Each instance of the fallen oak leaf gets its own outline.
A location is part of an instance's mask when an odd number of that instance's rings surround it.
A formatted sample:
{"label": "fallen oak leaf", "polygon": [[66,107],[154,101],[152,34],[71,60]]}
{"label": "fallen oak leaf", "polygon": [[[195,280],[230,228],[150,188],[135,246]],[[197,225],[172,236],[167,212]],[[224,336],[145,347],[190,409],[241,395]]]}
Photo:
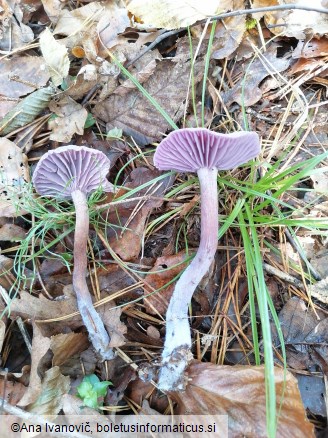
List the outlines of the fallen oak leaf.
{"label": "fallen oak leaf", "polygon": [[49,416],[58,414],[61,409],[63,404],[62,397],[69,392],[70,386],[70,378],[61,374],[59,366],[54,366],[56,367],[51,368],[46,371],[42,382],[39,396],[35,402],[29,405],[27,409],[30,412],[37,414]]}
{"label": "fallen oak leaf", "polygon": [[153,27],[169,29],[177,29],[191,25],[198,21],[228,10],[231,6],[231,1],[223,0],[208,0],[205,2],[199,2],[199,0],[133,0],[128,2],[127,9],[136,16],[139,21],[142,20],[144,24]]}
{"label": "fallen oak leaf", "polygon": [[[245,14],[240,16],[232,17],[227,19],[223,21],[219,21],[216,26],[214,41],[212,49],[211,59],[223,59],[229,57],[238,47],[246,30],[246,18]],[[244,5],[244,0],[234,0],[231,9],[234,10],[243,9]]]}
{"label": "fallen oak leaf", "polygon": [[[151,286],[154,289],[150,290],[145,285],[144,292],[146,296],[154,290],[161,289],[158,293],[154,293],[148,296],[144,303],[147,313],[164,315],[166,313],[168,305],[174,290],[176,281],[165,287],[164,286],[171,281],[186,268],[186,261],[187,257],[186,253],[183,251],[175,255],[159,257],[154,266],[148,273],[146,277],[146,284]],[[155,307],[156,313],[154,310]]]}
{"label": "fallen oak leaf", "polygon": [[[13,317],[20,316],[24,319],[34,319],[41,323],[45,320],[58,320],[65,319],[65,325],[66,325],[73,329],[83,326],[82,320],[77,311],[76,298],[73,293],[71,288],[64,288],[63,295],[60,300],[52,301],[46,298],[42,295],[36,297],[25,291],[20,292],[20,298],[14,298],[10,304],[10,313]],[[3,310],[0,303],[0,309]]]}
{"label": "fallen oak leaf", "polygon": [[10,59],[3,59],[0,64],[0,73],[1,95],[11,98],[17,98],[28,94],[34,91],[38,88],[44,87],[49,79],[49,73],[44,68],[44,62],[41,57],[31,56],[18,56]]}
{"label": "fallen oak leaf", "polygon": [[222,98],[226,105],[231,105],[234,101],[240,105],[250,106],[262,98],[262,92],[258,85],[267,77],[277,72],[281,72],[285,70],[289,67],[291,60],[277,57],[277,51],[278,45],[272,44],[263,55],[262,57],[250,62],[243,64],[241,72],[242,76],[240,80],[229,90],[223,93],[222,94]]}
{"label": "fallen oak leaf", "polygon": [[[103,216],[107,223],[107,239],[110,246],[123,260],[133,260],[139,255],[141,248],[146,220],[151,210],[159,207],[163,204],[163,199],[147,199],[148,196],[160,197],[171,185],[174,180],[169,176],[157,182],[154,186],[149,185],[148,187],[135,193],[135,197],[145,196],[145,201],[133,202],[123,205],[117,205],[114,211],[109,213],[105,212]],[[142,167],[138,167],[129,174],[129,180],[124,186],[130,189],[134,189],[160,176],[160,173],[156,170],[152,170]]]}
{"label": "fallen oak leaf", "polygon": [[13,142],[5,138],[0,138],[0,216],[10,217],[24,214],[23,210],[19,211],[19,200],[25,186],[26,188],[29,180],[29,173],[26,155],[22,153],[21,149]]}
{"label": "fallen oak leaf", "polygon": [[40,48],[44,59],[51,77],[52,81],[55,86],[60,86],[68,74],[70,65],[70,63],[67,50],[65,46],[56,41],[48,27],[40,34]]}
{"label": "fallen oak leaf", "polygon": [[17,405],[20,406],[26,406],[36,402],[41,393],[42,389],[42,384],[41,379],[38,372],[38,368],[41,360],[47,352],[49,350],[51,342],[50,338],[43,336],[40,329],[36,323],[33,323],[33,336],[32,343],[31,364],[30,381],[27,390]]}
{"label": "fallen oak leaf", "polygon": [[[205,363],[193,361],[187,370],[189,382],[184,392],[173,392],[169,394],[178,404],[177,415],[229,415],[229,438],[238,438],[242,436],[267,437],[266,418],[265,371],[264,366],[218,366],[211,363]],[[284,369],[275,368],[275,379],[277,399],[277,413],[280,412],[277,428],[277,437],[284,438],[295,436],[299,438],[314,438],[314,427],[307,419],[298,388],[296,379],[287,370],[286,375],[286,384],[283,399],[282,399],[284,379]],[[282,402],[281,410],[279,411],[280,403]]]}
{"label": "fallen oak leaf", "polygon": [[66,143],[70,141],[74,134],[82,135],[84,131],[84,126],[87,119],[88,113],[86,109],[82,107],[82,105],[76,102],[68,96],[64,96],[59,102],[50,101],[49,108],[58,116],[49,121],[49,126],[52,130],[50,136],[50,140]]}
{"label": "fallen oak leaf", "polygon": [[70,333],[62,333],[51,337],[51,343],[50,348],[53,352],[54,356],[52,362],[53,367],[62,365],[67,362],[70,358],[76,354],[80,353],[88,348],[89,344],[88,338],[85,333],[76,333],[72,332]]}
{"label": "fallen oak leaf", "polygon": [[[168,122],[154,108],[151,102],[138,90],[133,90],[123,96],[116,94],[115,91],[105,100],[95,105],[92,114],[106,123],[107,132],[115,127],[120,128],[128,135],[132,135],[139,145],[143,146],[162,138],[162,133],[166,131],[170,126]],[[169,115],[175,123],[182,117],[184,110],[189,81],[190,69],[190,62],[181,62],[175,63],[169,60],[163,60],[157,64],[155,71],[143,85],[146,90]],[[201,78],[200,69],[202,62],[195,62],[194,69],[194,83],[198,83]]]}
{"label": "fallen oak leaf", "polygon": [[6,380],[2,378],[1,380],[0,378],[0,391],[1,397],[3,397],[6,401],[12,405],[16,405],[23,396],[26,391],[27,388],[21,383],[16,381]]}
{"label": "fallen oak leaf", "polygon": [[0,122],[0,132],[3,136],[8,134],[17,129],[29,124],[46,108],[47,108],[51,98],[55,92],[55,89],[52,85],[47,87],[36,90],[23,99],[12,108],[10,110]]}

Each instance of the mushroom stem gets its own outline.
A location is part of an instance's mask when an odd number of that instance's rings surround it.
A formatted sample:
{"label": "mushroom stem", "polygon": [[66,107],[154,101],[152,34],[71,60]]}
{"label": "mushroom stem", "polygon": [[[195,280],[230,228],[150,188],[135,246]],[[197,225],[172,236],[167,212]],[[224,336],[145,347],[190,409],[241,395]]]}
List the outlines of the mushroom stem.
{"label": "mushroom stem", "polygon": [[166,335],[163,353],[162,354],[162,366],[160,371],[158,384],[160,389],[165,390],[179,390],[183,389],[185,385],[184,378],[184,371],[190,359],[191,338],[190,329],[188,318],[188,307],[194,292],[203,277],[208,271],[214,258],[217,248],[218,218],[217,168],[199,168],[198,173],[201,195],[201,235],[199,248],[194,258],[177,282],[167,310],[166,319]]}
{"label": "mushroom stem", "polygon": [[110,338],[99,315],[94,308],[91,296],[86,282],[87,268],[87,244],[89,232],[89,213],[86,195],[81,190],[74,190],[71,195],[74,203],[76,215],[76,223],[74,239],[74,259],[73,286],[77,299],[78,308],[82,318],[83,322],[87,329],[91,341],[94,348],[101,356],[103,360],[108,360],[113,358],[113,351],[109,346]]}

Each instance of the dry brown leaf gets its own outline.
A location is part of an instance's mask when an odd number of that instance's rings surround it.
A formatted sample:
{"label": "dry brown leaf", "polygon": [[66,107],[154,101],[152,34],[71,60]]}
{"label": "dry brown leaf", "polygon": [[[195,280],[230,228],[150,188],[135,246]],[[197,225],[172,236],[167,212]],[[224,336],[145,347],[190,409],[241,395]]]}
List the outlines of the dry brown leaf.
{"label": "dry brown leaf", "polygon": [[0,64],[0,87],[2,95],[11,98],[17,98],[28,94],[34,91],[38,88],[44,87],[49,79],[49,74],[45,68],[44,62],[41,57],[31,56],[16,56],[9,59],[3,59]]}
{"label": "dry brown leaf", "polygon": [[70,333],[66,334],[59,334],[51,337],[51,343],[50,347],[54,354],[52,362],[52,366],[60,366],[67,362],[70,358],[76,354],[80,353],[88,348],[89,344],[88,338],[87,334],[83,333]]}
{"label": "dry brown leaf", "polygon": [[[131,72],[136,80],[141,84],[145,83],[151,76],[154,72],[156,68],[157,63],[156,61],[161,59],[161,56],[157,50],[152,51],[147,53],[142,57],[142,63],[135,62],[136,72],[133,71]],[[121,85],[115,89],[115,94],[122,96],[127,94],[136,88],[135,84],[129,80],[125,80],[122,85]]]}
{"label": "dry brown leaf", "polygon": [[[239,15],[241,16],[232,17],[218,22],[216,27],[214,40],[213,45],[211,58],[216,59],[221,59],[229,57],[238,47],[241,41],[246,30],[246,15]],[[232,5],[230,9],[234,10],[243,9],[244,7],[244,0],[234,0]]]}
{"label": "dry brown leaf", "polygon": [[169,29],[176,29],[188,26],[194,24],[196,21],[201,20],[225,11],[231,7],[231,1],[223,0],[208,0],[205,2],[199,2],[199,0],[133,0],[129,2],[127,7],[130,12],[136,16],[139,21],[142,20],[144,24],[153,27]]}
{"label": "dry brown leaf", "polygon": [[14,217],[23,213],[22,211],[18,211],[18,203],[24,187],[29,180],[29,173],[26,155],[22,153],[21,149],[16,146],[16,144],[5,138],[0,138],[0,217]]}
{"label": "dry brown leaf", "polygon": [[70,386],[70,378],[67,376],[63,376],[60,372],[60,367],[53,367],[46,371],[43,379],[39,396],[37,400],[33,403],[28,406],[27,410],[36,414],[48,416],[54,415],[58,414],[61,409],[63,404],[62,397],[69,392]]}
{"label": "dry brown leaf", "polygon": [[103,321],[107,331],[110,337],[110,341],[109,348],[119,347],[125,344],[125,339],[124,335],[126,332],[126,326],[120,321],[120,317],[122,313],[122,307],[115,307],[115,302],[111,301],[102,306],[97,308],[97,310]]}
{"label": "dry brown leaf", "polygon": [[321,58],[300,58],[294,63],[288,72],[288,75],[292,75],[297,73],[310,71],[310,72],[320,68],[325,65],[325,60]]}
{"label": "dry brown leaf", "polygon": [[17,225],[13,224],[11,220],[4,218],[0,218],[0,241],[19,241],[23,240],[26,236],[26,230]]}
{"label": "dry brown leaf", "polygon": [[[83,401],[79,398],[70,394],[66,394],[62,396],[63,410],[65,415],[65,419],[68,424],[76,424],[77,416],[83,415],[88,419],[88,423],[91,430],[96,430],[98,423],[109,428],[111,422],[106,416],[101,414],[95,409],[90,408],[83,405]],[[108,438],[111,433],[100,431],[96,433],[97,438]],[[91,438],[93,436],[88,434]]]}
{"label": "dry brown leaf", "polygon": [[[184,251],[170,256],[159,257],[156,261],[154,267],[150,270],[145,278],[146,283],[150,285],[154,289],[159,289],[172,280],[182,271],[186,268],[186,263],[183,263],[187,257],[186,253]],[[156,314],[158,312],[162,315],[166,314],[167,307],[175,287],[175,282],[165,288],[147,297],[144,303],[147,313]],[[145,295],[153,291],[146,287],[144,291]],[[156,312],[152,309],[154,308],[158,311]]]}
{"label": "dry brown leaf", "polygon": [[[286,344],[294,345],[294,348],[305,351],[303,344],[305,339],[312,331],[318,323],[317,316],[312,309],[307,306],[306,303],[297,297],[293,297],[287,301],[287,302],[279,313],[279,320]],[[277,337],[276,341],[279,342]],[[297,347],[299,343],[300,347]]]}
{"label": "dry brown leaf", "polygon": [[119,7],[116,2],[99,2],[95,1],[74,10],[65,9],[60,12],[58,21],[54,31],[54,35],[64,35],[68,37],[61,40],[62,44],[71,49],[77,46],[82,47],[88,60],[92,62],[95,61],[98,55],[105,55],[104,48],[98,39],[98,31],[101,32],[101,38],[104,45],[108,44],[108,47],[113,47],[118,41],[117,32],[123,32],[129,24],[126,8]]}
{"label": "dry brown leaf", "polygon": [[[118,205],[116,210],[108,214],[104,215],[108,224],[107,233],[108,242],[112,249],[124,260],[132,260],[139,256],[143,239],[144,227],[146,219],[149,213],[152,209],[160,206],[164,202],[160,199],[151,200],[140,201],[134,204],[130,203],[126,206]],[[159,176],[160,172],[156,170],[151,170],[147,168],[139,167],[130,173],[129,179],[125,186],[130,189],[135,188]],[[172,183],[172,178],[169,177],[156,183],[154,187],[149,186],[148,188],[141,190],[133,195],[137,197],[145,195],[158,196],[159,198]],[[110,227],[111,223],[115,227]]]}
{"label": "dry brown leaf", "polygon": [[88,114],[86,109],[82,107],[82,105],[76,102],[68,96],[64,96],[59,102],[50,101],[49,107],[58,117],[49,122],[49,126],[52,130],[50,136],[50,140],[66,143],[69,142],[74,134],[83,135],[85,122]]}
{"label": "dry brown leaf", "polygon": [[29,44],[35,38],[32,30],[30,27],[23,23],[23,14],[24,6],[19,0],[10,0],[12,1],[1,0],[0,5],[1,9],[0,14],[0,50],[10,51],[21,48]]}
{"label": "dry brown leaf", "polygon": [[[2,320],[0,320],[0,351],[2,351],[3,344],[4,342],[6,329],[6,325],[4,321]],[[1,289],[1,285],[0,287]]]}
{"label": "dry brown leaf", "polygon": [[319,281],[315,284],[310,286],[309,288],[311,296],[317,299],[321,302],[325,304],[328,304],[328,277],[327,277]]}
{"label": "dry brown leaf", "polygon": [[315,375],[311,375],[297,374],[298,386],[301,393],[305,409],[311,412],[311,414],[326,417],[327,412],[326,407],[325,397],[324,395],[326,392],[324,380],[324,377],[317,374]]}
{"label": "dry brown leaf", "polygon": [[[6,380],[2,378],[1,380],[0,378],[0,390],[1,398],[3,398],[9,403],[12,405],[16,405],[23,396],[26,390],[26,386],[19,382],[11,381],[6,379]],[[1,320],[0,323],[2,322]]]}
{"label": "dry brown leaf", "polygon": [[[287,9],[280,11],[270,11],[265,13],[253,14],[258,20],[264,15],[266,25],[270,25],[270,31],[277,35],[282,35],[296,38],[300,40],[304,40],[308,34],[321,36],[328,33],[328,19],[327,14],[320,13],[312,11],[296,10],[291,10]],[[253,8],[263,7],[288,4],[290,0],[253,0]],[[304,5],[309,6],[308,2],[301,0],[295,0],[291,3],[301,6]],[[316,0],[311,3],[315,7],[322,7],[321,0]]]}
{"label": "dry brown leaf", "polygon": [[[4,294],[7,294],[8,298],[7,302],[10,302],[9,295],[8,296],[7,291],[8,289],[9,291],[12,286],[11,278],[8,274],[11,270],[13,266],[14,263],[12,259],[3,255],[0,255],[0,286],[5,289],[4,290]],[[3,303],[0,299],[0,311],[1,311],[5,310],[4,309],[2,305]]]}
{"label": "dry brown leaf", "polygon": [[[177,414],[202,415],[229,415],[229,438],[238,438],[242,436],[257,437],[266,437],[266,416],[265,375],[264,366],[218,366],[213,364],[194,361],[188,368],[189,383],[183,393],[176,392],[171,395],[178,403]],[[314,438],[314,427],[307,419],[298,389],[296,379],[287,371],[286,386],[278,424],[277,434],[278,438],[288,438],[292,436],[300,438]],[[276,367],[275,372],[275,378],[277,398],[277,412],[279,409],[280,397],[283,392],[284,370]]]}
{"label": "dry brown leaf", "polygon": [[60,367],[62,374],[69,376],[73,379],[83,378],[85,374],[86,375],[95,373],[98,362],[93,348],[91,345],[88,349],[77,355],[73,356],[69,359],[62,365]]}
{"label": "dry brown leaf", "polygon": [[55,35],[64,35],[66,36],[75,34],[79,34],[79,38],[82,42],[83,36],[83,32],[88,28],[95,22],[99,22],[100,18],[101,18],[105,11],[106,6],[100,2],[94,1],[83,6],[79,8],[71,10],[65,9],[62,10],[59,15],[59,19],[53,33]]}
{"label": "dry brown leaf", "polygon": [[[125,7],[121,7],[117,4],[113,2],[111,5],[112,7],[111,9],[107,9],[102,16],[97,26],[98,35],[101,41],[101,45],[105,46],[106,49],[110,49],[119,43],[119,34],[123,32],[130,24],[130,20],[128,16],[128,12]],[[107,58],[106,52],[104,52],[104,58]]]}
{"label": "dry brown leaf", "polygon": [[[151,103],[138,91],[133,91],[123,97],[114,93],[109,98],[95,106],[93,114],[105,122],[107,131],[117,127],[123,129],[126,134],[133,136],[140,145],[145,145],[162,138],[162,133],[166,132],[170,126],[160,114],[156,111]],[[189,79],[190,67],[189,63],[175,63],[168,60],[164,60],[158,64],[156,69],[147,82],[143,86],[172,118],[176,122],[180,119],[183,114]]]}
{"label": "dry brown leaf", "polygon": [[0,120],[5,117],[5,115],[9,112],[18,104],[19,100],[19,99],[8,98],[1,96],[0,97]]}
{"label": "dry brown leaf", "polygon": [[327,278],[328,276],[328,252],[327,248],[317,252],[315,256],[311,258],[311,264],[314,269],[318,272],[321,278]]}
{"label": "dry brown leaf", "polygon": [[41,0],[45,11],[51,22],[55,24],[57,23],[60,13],[61,10],[65,7],[65,3],[59,0]]}
{"label": "dry brown leaf", "polygon": [[75,79],[68,77],[66,80],[68,87],[66,93],[75,100],[82,99],[99,81],[99,77],[97,73],[97,69],[95,65],[91,64],[87,64],[82,67],[79,71]]}
{"label": "dry brown leaf", "polygon": [[[159,412],[164,412],[168,408],[169,404],[167,397],[162,395],[164,394],[160,391],[156,391],[156,389],[152,383],[148,381],[145,381],[139,378],[137,378],[128,385],[127,391],[126,395],[135,403],[141,407],[144,399],[150,399],[152,408]],[[151,395],[151,397],[148,396]]]}
{"label": "dry brown leaf", "polygon": [[[42,295],[36,297],[23,290],[20,294],[20,298],[13,299],[10,306],[10,311],[12,316],[20,316],[24,319],[46,320],[50,319],[54,319],[77,312],[77,308],[75,295],[70,287],[64,287],[62,299],[60,300],[52,301],[46,298]],[[68,326],[73,329],[83,326],[80,316],[75,316],[59,323],[61,324],[59,329],[63,329],[63,325]]]}
{"label": "dry brown leaf", "polygon": [[328,56],[328,39],[326,38],[314,39],[314,38],[309,41],[299,41],[297,46],[292,53],[292,57],[295,59],[302,58],[306,58],[306,59],[310,58]]}
{"label": "dry brown leaf", "polygon": [[51,342],[49,338],[43,336],[37,324],[33,322],[33,336],[32,343],[31,364],[30,381],[27,390],[17,405],[22,406],[26,406],[36,402],[41,393],[42,387],[41,379],[38,372],[38,368],[41,360],[45,354],[46,354],[50,347]]}
{"label": "dry brown leaf", "polygon": [[[255,59],[248,69],[249,63],[244,63],[240,72],[242,75],[241,79],[237,82],[235,86],[226,92],[222,93],[222,98],[228,107],[231,103],[236,102],[240,105],[250,106],[257,102],[262,96],[262,92],[259,86],[260,82],[269,75],[286,70],[290,64],[290,60],[283,58],[277,58],[277,46],[273,43],[260,59]],[[247,72],[246,81],[245,78],[245,73]]]}

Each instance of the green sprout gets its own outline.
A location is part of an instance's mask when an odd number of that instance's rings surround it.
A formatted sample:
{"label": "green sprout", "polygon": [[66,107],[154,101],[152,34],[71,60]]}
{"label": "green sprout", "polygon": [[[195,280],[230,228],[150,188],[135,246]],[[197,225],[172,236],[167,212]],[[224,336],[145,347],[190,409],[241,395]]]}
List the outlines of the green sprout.
{"label": "green sprout", "polygon": [[78,397],[82,399],[85,406],[92,408],[97,409],[101,406],[103,406],[103,399],[106,394],[108,386],[113,384],[109,381],[100,381],[98,377],[94,374],[84,376],[83,380],[77,388],[77,393]]}

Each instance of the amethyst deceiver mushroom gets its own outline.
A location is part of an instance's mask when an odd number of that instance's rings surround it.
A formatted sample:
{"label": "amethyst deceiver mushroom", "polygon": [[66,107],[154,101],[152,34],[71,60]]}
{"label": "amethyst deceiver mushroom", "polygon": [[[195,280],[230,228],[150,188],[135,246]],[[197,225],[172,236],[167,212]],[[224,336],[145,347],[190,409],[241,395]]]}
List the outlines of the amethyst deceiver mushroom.
{"label": "amethyst deceiver mushroom", "polygon": [[212,132],[204,128],[187,128],[171,132],[157,147],[154,157],[154,164],[160,170],[174,170],[180,172],[197,172],[199,180],[201,196],[201,230],[200,245],[194,258],[177,282],[167,310],[166,319],[166,334],[158,385],[161,390],[182,390],[185,386],[184,371],[190,359],[191,336],[188,318],[188,307],[194,292],[203,277],[208,271],[216,253],[218,233],[218,201],[217,180],[218,170],[230,170],[256,157],[260,151],[259,136],[254,132],[239,132],[228,134],[223,134]]}
{"label": "amethyst deceiver mushroom", "polygon": [[74,240],[74,257],[73,288],[76,293],[78,308],[94,348],[100,355],[103,360],[113,359],[113,351],[109,346],[110,338],[99,315],[95,310],[86,280],[87,270],[87,245],[89,230],[89,215],[87,199],[88,195],[100,187],[105,191],[113,191],[113,187],[106,179],[110,166],[110,160],[102,152],[83,146],[68,145],[49,151],[41,158],[36,167],[33,176],[33,183],[37,192],[43,196],[64,199],[72,199],[75,207],[76,221]]}

